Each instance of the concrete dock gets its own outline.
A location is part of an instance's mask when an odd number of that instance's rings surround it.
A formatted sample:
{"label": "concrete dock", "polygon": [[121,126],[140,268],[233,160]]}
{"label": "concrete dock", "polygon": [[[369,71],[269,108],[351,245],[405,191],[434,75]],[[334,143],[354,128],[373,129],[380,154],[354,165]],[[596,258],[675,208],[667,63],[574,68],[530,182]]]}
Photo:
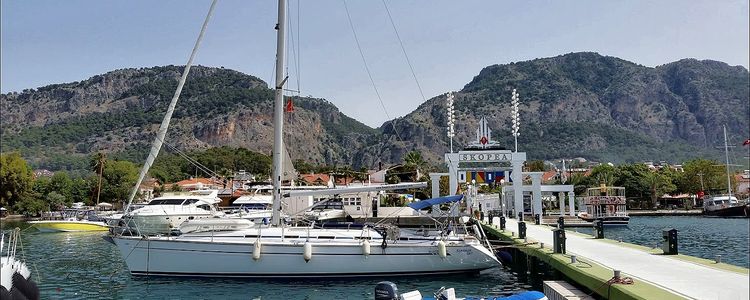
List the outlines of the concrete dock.
{"label": "concrete dock", "polygon": [[[521,251],[542,260],[579,284],[591,290],[606,299],[750,299],[750,271],[744,268],[683,255],[663,255],[660,250],[606,239],[598,239],[571,231],[566,231],[566,254],[554,254],[552,250],[553,236],[552,227],[527,222],[527,242],[518,238],[518,223],[513,219],[507,219],[505,232],[493,225],[483,224],[488,234],[513,241]],[[621,278],[631,278],[633,282],[612,282],[613,270],[618,270],[622,272]],[[571,255],[576,255],[577,262],[571,263]],[[545,244],[542,249],[540,243]]]}

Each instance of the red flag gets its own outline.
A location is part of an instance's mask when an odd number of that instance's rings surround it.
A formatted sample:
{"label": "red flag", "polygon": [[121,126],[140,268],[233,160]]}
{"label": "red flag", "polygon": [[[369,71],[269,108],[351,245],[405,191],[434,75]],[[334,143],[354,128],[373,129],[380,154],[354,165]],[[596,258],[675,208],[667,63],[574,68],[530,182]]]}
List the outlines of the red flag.
{"label": "red flag", "polygon": [[289,97],[286,105],[285,111],[288,112],[293,112],[294,110],[293,102],[291,97]]}
{"label": "red flag", "polygon": [[743,142],[743,146],[745,146],[750,145],[750,139],[748,139]]}

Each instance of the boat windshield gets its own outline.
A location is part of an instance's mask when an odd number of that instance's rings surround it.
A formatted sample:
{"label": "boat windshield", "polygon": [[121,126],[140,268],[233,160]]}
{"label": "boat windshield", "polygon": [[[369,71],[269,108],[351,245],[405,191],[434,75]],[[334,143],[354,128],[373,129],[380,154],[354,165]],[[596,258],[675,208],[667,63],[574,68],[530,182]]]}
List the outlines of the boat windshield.
{"label": "boat windshield", "polygon": [[335,199],[333,199],[324,202],[322,201],[316,204],[315,205],[312,209],[314,211],[319,211],[335,209],[342,210],[343,208],[343,201],[339,199],[333,200]]}
{"label": "boat windshield", "polygon": [[272,204],[262,203],[251,203],[249,204],[245,204],[241,205],[241,208],[248,210],[266,210],[271,209]]}
{"label": "boat windshield", "polygon": [[148,203],[148,205],[180,205],[186,200],[184,199],[155,199]]}

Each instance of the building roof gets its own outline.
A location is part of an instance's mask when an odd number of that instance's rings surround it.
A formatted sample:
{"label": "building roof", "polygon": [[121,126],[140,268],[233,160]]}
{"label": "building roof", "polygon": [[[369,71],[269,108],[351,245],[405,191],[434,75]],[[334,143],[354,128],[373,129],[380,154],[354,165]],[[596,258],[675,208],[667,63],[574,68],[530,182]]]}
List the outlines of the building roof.
{"label": "building roof", "polygon": [[542,182],[548,182],[554,180],[558,173],[556,170],[551,170],[543,173],[542,178]]}
{"label": "building roof", "polygon": [[331,177],[327,174],[320,173],[316,174],[314,173],[312,174],[304,174],[300,175],[302,181],[303,181],[308,184],[326,185],[329,181]]}

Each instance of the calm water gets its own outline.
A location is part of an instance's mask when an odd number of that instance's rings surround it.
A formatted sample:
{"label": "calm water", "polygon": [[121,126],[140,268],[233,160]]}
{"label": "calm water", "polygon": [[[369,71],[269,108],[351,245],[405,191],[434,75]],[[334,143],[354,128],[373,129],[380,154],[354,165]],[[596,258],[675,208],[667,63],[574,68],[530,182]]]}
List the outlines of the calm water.
{"label": "calm water", "polygon": [[[662,229],[667,228],[673,228],[678,230],[678,249],[679,253],[713,260],[716,255],[721,255],[723,262],[743,267],[750,268],[750,219],[744,218],[708,218],[697,216],[660,216],[656,217],[642,216],[631,217],[629,227],[605,227],[605,238],[651,247],[661,247]],[[591,234],[592,229],[576,229],[582,233]]]}
{"label": "calm water", "polygon": [[[376,283],[386,279],[397,284],[401,293],[418,289],[424,294],[430,295],[442,286],[454,287],[459,295],[505,295],[524,290],[529,287],[519,282],[512,272],[499,268],[486,271],[477,276],[470,275],[417,278],[406,277],[345,280],[291,280],[287,281],[248,279],[153,278],[131,277],[115,246],[101,239],[103,233],[39,233],[31,227],[22,233],[23,251],[42,293],[44,299],[210,299],[373,299],[372,292]],[[14,226],[27,226],[21,223],[3,224],[4,230]]]}
{"label": "calm water", "polygon": [[[372,290],[377,281],[386,280],[394,281],[402,292],[418,289],[424,294],[432,293],[442,286],[455,287],[458,295],[496,295],[507,294],[528,288],[516,278],[512,272],[498,268],[484,272],[478,276],[453,276],[414,278],[389,278],[342,280],[297,280],[291,281],[210,279],[154,278],[131,277],[116,248],[102,239],[103,233],[39,233],[32,229],[25,229],[22,235],[23,251],[45,299],[204,299],[208,298],[225,299],[372,299]],[[652,247],[661,241],[661,228],[670,227],[678,229],[679,253],[712,259],[717,254],[721,254],[724,262],[746,267],[750,264],[749,233],[750,219],[720,219],[696,217],[633,217],[628,228],[605,228],[605,235],[610,238]],[[16,226],[27,227],[22,223],[2,223],[4,229]],[[589,229],[577,229],[581,232],[590,233]]]}

